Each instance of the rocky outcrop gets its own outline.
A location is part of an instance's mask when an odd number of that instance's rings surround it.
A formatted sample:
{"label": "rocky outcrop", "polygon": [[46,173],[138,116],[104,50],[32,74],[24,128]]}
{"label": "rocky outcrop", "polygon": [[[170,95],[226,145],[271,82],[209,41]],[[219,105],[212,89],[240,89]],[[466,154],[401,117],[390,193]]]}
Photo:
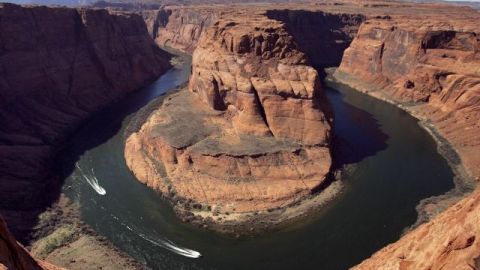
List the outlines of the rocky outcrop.
{"label": "rocky outcrop", "polygon": [[9,231],[6,224],[0,215],[0,269],[5,270],[60,270],[62,269],[48,263],[40,261],[37,261],[31,257],[27,250],[18,243],[17,242],[14,237]]}
{"label": "rocky outcrop", "polygon": [[[450,143],[458,154],[450,153],[447,157],[452,165],[464,166],[470,176],[478,180],[480,175],[480,126],[478,120],[480,113],[480,59],[479,48],[480,42],[478,28],[474,23],[480,18],[478,13],[467,10],[460,15],[455,15],[454,9],[448,17],[430,17],[427,22],[414,16],[409,18],[383,18],[366,21],[360,28],[357,36],[345,53],[341,64],[335,75],[337,79],[371,95],[397,104],[422,120],[431,131]],[[479,217],[480,190],[474,192],[429,222],[408,233],[397,242],[386,247],[353,269],[476,269],[480,267],[480,246],[477,241],[480,236]]]}
{"label": "rocky outcrop", "polygon": [[259,15],[255,17],[219,20],[202,37],[193,55],[193,68],[188,90],[182,90],[167,97],[150,116],[142,128],[128,137],[125,153],[127,164],[140,181],[158,190],[167,197],[177,202],[177,208],[180,212],[193,206],[195,215],[209,220],[217,224],[230,221],[241,223],[256,217],[252,213],[264,213],[296,203],[304,199],[325,183],[331,166],[331,160],[329,148],[331,115],[316,70],[309,66],[305,55],[298,50],[297,46],[282,24]]}
{"label": "rocky outcrop", "polygon": [[139,15],[123,14],[113,15],[104,10],[100,10],[34,7],[25,7],[9,4],[0,4],[0,162],[0,211],[13,229],[15,234],[24,236],[35,221],[37,212],[42,206],[48,203],[50,197],[58,195],[59,182],[52,169],[55,159],[55,154],[68,135],[72,132],[93,112],[154,80],[169,67],[168,55],[157,47],[148,34],[144,22]]}
{"label": "rocky outcrop", "polygon": [[375,254],[370,258],[353,268],[357,270],[384,269],[414,270],[433,269],[476,269],[480,268],[480,243],[479,239],[480,235],[480,190],[477,190],[474,194],[464,199],[441,214],[431,221],[419,227],[402,238],[397,242],[388,246]]}
{"label": "rocky outcrop", "polygon": [[480,128],[478,121],[480,114],[480,55],[479,49],[480,43],[478,28],[470,23],[478,19],[470,18],[466,13],[465,18],[447,21],[431,19],[427,25],[423,20],[410,19],[406,20],[371,20],[361,26],[358,36],[346,52],[337,74],[339,78],[365,90],[373,86],[378,91],[370,91],[371,94],[407,106],[417,116],[430,122],[435,126],[439,133],[451,143],[460,155],[462,162],[473,177],[480,177],[480,158],[477,154],[480,150]]}
{"label": "rocky outcrop", "polygon": [[169,8],[168,7],[155,10],[142,11],[142,14],[145,20],[150,33],[157,44],[161,46],[166,46],[185,52],[192,53],[194,50],[202,33],[210,26],[214,23],[219,16],[221,11],[219,9],[213,8],[196,7],[188,8],[175,7]]}

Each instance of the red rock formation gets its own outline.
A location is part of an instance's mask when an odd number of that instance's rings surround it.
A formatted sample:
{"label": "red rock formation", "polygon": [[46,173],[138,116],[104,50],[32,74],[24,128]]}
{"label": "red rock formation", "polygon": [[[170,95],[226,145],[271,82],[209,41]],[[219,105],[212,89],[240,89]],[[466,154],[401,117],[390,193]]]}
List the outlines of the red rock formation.
{"label": "red rock formation", "polygon": [[470,17],[467,13],[464,17],[447,21],[432,18],[428,24],[421,20],[414,19],[400,20],[375,20],[369,21],[361,26],[358,36],[346,52],[337,77],[348,74],[349,78],[340,78],[355,84],[360,88],[367,89],[372,85],[362,87],[361,82],[373,84],[378,91],[370,91],[373,95],[407,105],[419,104],[409,108],[415,115],[432,123],[441,135],[449,141],[459,153],[463,163],[472,176],[480,176],[480,156],[476,153],[480,151],[480,127],[478,120],[480,113],[480,54],[478,49],[480,45],[478,28],[470,22],[478,20],[480,16]]}
{"label": "red rock formation", "polygon": [[209,8],[197,7],[188,8],[190,7],[169,7],[157,10],[143,11],[142,14],[145,20],[150,33],[158,45],[170,47],[182,51],[190,53],[193,52],[202,33],[206,29],[219,17],[220,10],[212,7]]}
{"label": "red rock formation", "polygon": [[[356,38],[345,52],[341,65],[335,76],[340,80],[366,92],[371,95],[400,105],[424,121],[456,149],[460,159],[449,158],[453,165],[464,165],[469,175],[478,180],[480,175],[480,125],[478,120],[480,116],[480,74],[479,33],[476,23],[480,18],[479,14],[470,10],[458,15],[453,8],[449,17],[432,16],[427,22],[424,18],[411,17],[382,20],[369,20],[362,25]],[[480,236],[480,189],[476,191],[429,222],[408,233],[397,242],[380,251],[353,269],[430,269],[478,269],[480,265],[480,246],[478,240]]]}
{"label": "red rock formation", "polygon": [[190,92],[184,90],[169,96],[151,116],[139,131],[128,138],[125,153],[127,164],[139,180],[160,191],[168,197],[184,198],[200,208],[194,214],[204,217],[213,217],[212,212],[230,213],[230,218],[240,223],[246,221],[249,214],[287,206],[303,199],[324,182],[330,169],[331,161],[329,149],[330,123],[328,109],[316,70],[307,65],[305,55],[298,50],[295,43],[282,24],[259,15],[255,17],[222,20],[211,27],[202,37],[193,55],[193,68],[189,86]]}
{"label": "red rock formation", "polygon": [[374,269],[378,270],[389,269],[407,270],[448,269],[462,270],[479,269],[480,267],[480,190],[478,190],[473,194],[464,199],[441,214],[431,221],[421,226],[404,236],[399,241],[384,248],[359,265],[353,268],[357,270],[367,270]]}
{"label": "red rock formation", "polygon": [[91,113],[152,81],[169,67],[167,54],[158,49],[148,34],[144,22],[140,16],[125,14],[113,15],[104,10],[99,10],[35,7],[25,7],[9,4],[0,4],[0,11],[0,180],[0,210],[15,232],[26,232],[35,220],[36,209],[43,206],[51,193],[55,193],[57,185],[52,169],[56,151],[67,136],[79,126]]}
{"label": "red rock formation", "polygon": [[348,47],[355,36],[361,23],[365,20],[365,16],[360,14],[330,13],[318,10],[286,10],[269,10],[265,12],[268,17],[285,23],[288,32],[292,35],[299,46],[299,49],[307,55],[312,65],[320,69],[327,67],[338,66],[342,59],[343,53]]}
{"label": "red rock formation", "polygon": [[27,250],[20,245],[9,231],[6,224],[0,215],[0,270],[60,270],[62,269],[48,263],[40,261],[37,261],[31,257]]}

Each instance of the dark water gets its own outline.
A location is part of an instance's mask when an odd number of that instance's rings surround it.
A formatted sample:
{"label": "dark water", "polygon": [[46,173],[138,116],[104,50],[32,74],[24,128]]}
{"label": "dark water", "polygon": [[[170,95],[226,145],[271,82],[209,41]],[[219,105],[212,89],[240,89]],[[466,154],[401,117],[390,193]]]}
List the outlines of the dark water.
{"label": "dark water", "polygon": [[[330,83],[328,94],[336,112],[335,131],[337,135],[335,155],[337,167],[347,167],[346,172],[343,176],[346,186],[342,194],[322,210],[297,225],[285,230],[247,239],[231,239],[209,232],[202,231],[180,222],[166,203],[155,193],[135,180],[127,168],[123,156],[123,131],[131,115],[154,97],[163,93],[186,81],[189,73],[189,62],[182,69],[170,71],[151,86],[138,92],[94,117],[76,136],[62,158],[61,165],[67,175],[64,191],[80,203],[84,219],[101,235],[105,236],[118,247],[153,269],[345,269],[357,263],[385,245],[398,239],[404,229],[414,223],[417,217],[415,207],[423,198],[444,193],[453,187],[453,175],[445,160],[437,153],[434,141],[417,123],[415,119],[393,106],[364,95],[351,89]],[[201,252],[203,257],[199,259],[188,258],[177,254],[165,246],[165,241]],[[86,180],[97,181],[106,191],[106,196],[99,195]]]}

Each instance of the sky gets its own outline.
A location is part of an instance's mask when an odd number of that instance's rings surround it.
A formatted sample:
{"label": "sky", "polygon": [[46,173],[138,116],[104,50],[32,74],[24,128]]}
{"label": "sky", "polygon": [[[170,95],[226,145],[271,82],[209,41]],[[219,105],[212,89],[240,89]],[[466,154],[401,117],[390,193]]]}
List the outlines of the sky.
{"label": "sky", "polygon": [[[34,2],[31,0],[0,0],[0,2],[7,2],[20,4],[24,4]],[[63,1],[61,0],[51,1],[43,1],[39,0],[41,1],[35,1],[38,2],[55,2],[59,3],[64,2],[72,2],[67,0]],[[464,0],[462,1],[475,2],[480,2],[480,0]],[[460,1],[458,0],[442,0],[445,1]]]}

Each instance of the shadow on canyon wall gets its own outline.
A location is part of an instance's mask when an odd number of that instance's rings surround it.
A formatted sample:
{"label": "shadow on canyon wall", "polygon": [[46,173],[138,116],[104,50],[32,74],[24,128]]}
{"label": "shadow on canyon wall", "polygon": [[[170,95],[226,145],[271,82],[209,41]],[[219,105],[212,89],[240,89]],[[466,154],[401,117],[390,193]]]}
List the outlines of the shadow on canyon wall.
{"label": "shadow on canyon wall", "polygon": [[300,50],[308,56],[312,66],[318,69],[320,75],[323,79],[326,75],[322,68],[339,66],[341,62],[344,52],[349,46],[356,34],[361,23],[366,19],[364,15],[356,14],[333,14],[320,11],[294,10],[270,10],[265,13],[268,18],[280,21],[284,23],[288,32],[293,36]]}

